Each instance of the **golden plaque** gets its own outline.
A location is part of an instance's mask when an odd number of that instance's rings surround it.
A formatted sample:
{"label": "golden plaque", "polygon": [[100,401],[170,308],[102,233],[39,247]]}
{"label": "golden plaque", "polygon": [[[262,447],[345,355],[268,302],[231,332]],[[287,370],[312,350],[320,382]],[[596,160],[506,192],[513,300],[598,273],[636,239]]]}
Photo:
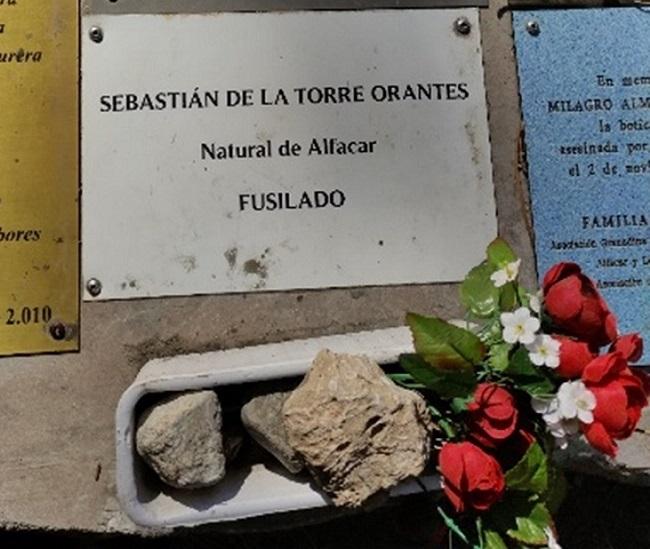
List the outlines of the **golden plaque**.
{"label": "golden plaque", "polygon": [[79,110],[78,0],[0,0],[0,355],[70,351],[78,349],[79,303]]}

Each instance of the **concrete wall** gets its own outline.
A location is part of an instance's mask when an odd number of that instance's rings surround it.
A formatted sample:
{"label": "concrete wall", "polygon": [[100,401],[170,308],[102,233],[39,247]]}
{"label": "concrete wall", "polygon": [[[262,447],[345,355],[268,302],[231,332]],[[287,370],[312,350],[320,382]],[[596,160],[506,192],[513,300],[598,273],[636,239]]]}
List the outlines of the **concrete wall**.
{"label": "concrete wall", "polygon": [[[82,304],[80,354],[0,359],[0,525],[22,528],[70,529],[92,531],[128,531],[135,528],[119,510],[114,488],[114,411],[119,397],[148,359],[182,353],[230,348],[259,343],[401,325],[405,312],[410,310],[450,317],[458,314],[457,286],[445,284],[197,297]],[[531,233],[525,176],[522,172],[522,137],[510,19],[503,0],[498,0],[480,14],[486,75],[494,172],[500,232],[511,243],[527,265],[524,281],[529,285],[533,279]]]}

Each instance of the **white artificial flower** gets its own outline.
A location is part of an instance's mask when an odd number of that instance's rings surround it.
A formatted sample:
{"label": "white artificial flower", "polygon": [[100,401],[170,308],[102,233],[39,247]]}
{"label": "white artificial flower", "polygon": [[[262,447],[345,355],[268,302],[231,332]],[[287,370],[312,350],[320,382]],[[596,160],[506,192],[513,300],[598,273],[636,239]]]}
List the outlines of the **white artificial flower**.
{"label": "white artificial flower", "polygon": [[503,286],[507,283],[516,280],[519,273],[520,263],[521,265],[521,259],[518,259],[513,262],[509,263],[502,269],[498,270],[491,274],[490,278],[493,282],[495,287],[499,288]]}
{"label": "white artificial flower", "polygon": [[513,344],[519,342],[523,344],[531,344],[535,339],[536,333],[540,327],[540,320],[531,316],[530,311],[527,307],[521,307],[512,313],[506,312],[501,314],[500,321],[504,328],[503,333],[504,342]]}
{"label": "white artificial flower", "polygon": [[543,416],[547,423],[552,423],[560,421],[562,419],[559,410],[559,402],[557,397],[545,398],[534,396],[531,399],[531,406],[535,412]]}
{"label": "white artificial flower", "polygon": [[548,335],[539,334],[531,344],[526,345],[526,347],[529,352],[529,357],[532,363],[537,366],[546,366],[550,368],[558,368],[560,361],[560,342]]}
{"label": "white artificial flower", "polygon": [[559,411],[564,419],[572,419],[577,418],[580,422],[589,424],[593,422],[593,411],[596,406],[596,399],[594,394],[590,392],[581,380],[564,382],[560,387],[558,391],[557,397],[559,401]]}
{"label": "white artificial flower", "polygon": [[556,423],[551,423],[547,424],[547,430],[553,437],[555,441],[555,445],[559,448],[563,450],[567,448],[569,443],[569,439],[578,434],[580,430],[579,421],[576,419],[563,419]]}
{"label": "white artificial flower", "polygon": [[542,292],[541,290],[534,294],[528,294],[529,304],[530,309],[537,314],[539,314],[541,310],[542,296]]}
{"label": "white artificial flower", "polygon": [[547,540],[547,549],[562,549],[560,545],[551,528],[547,526],[544,530]]}
{"label": "white artificial flower", "polygon": [[554,437],[556,445],[562,449],[566,449],[570,437],[576,435],[579,431],[579,422],[576,418],[568,419],[563,417],[561,412],[559,399],[558,396],[546,399],[534,396],[531,400],[531,404],[534,411],[542,416],[547,426],[547,431]]}

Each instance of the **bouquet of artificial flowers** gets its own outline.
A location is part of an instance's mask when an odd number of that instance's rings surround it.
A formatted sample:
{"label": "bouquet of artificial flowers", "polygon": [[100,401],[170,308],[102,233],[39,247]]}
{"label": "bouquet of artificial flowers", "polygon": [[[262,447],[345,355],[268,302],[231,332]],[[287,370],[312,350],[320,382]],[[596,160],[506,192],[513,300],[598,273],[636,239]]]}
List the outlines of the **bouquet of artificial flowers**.
{"label": "bouquet of artificial flowers", "polygon": [[530,293],[517,283],[520,261],[505,242],[498,238],[487,248],[487,259],[469,272],[461,286],[461,299],[467,310],[467,319],[453,322],[411,314],[406,318],[413,334],[416,353],[402,356],[403,373],[393,375],[396,382],[422,393],[439,428],[434,449],[450,509],[438,508],[452,534],[469,546],[486,549],[541,546],[558,549],[552,517],[565,490],[561,474],[548,459],[554,447],[565,448],[572,437],[584,436],[594,448],[610,456],[616,456],[617,442],[630,436],[635,430],[650,391],[647,376],[628,367],[642,356],[642,339],[636,334],[618,335],[616,318],[592,282],[575,263],[558,263],[545,274],[541,292]]}

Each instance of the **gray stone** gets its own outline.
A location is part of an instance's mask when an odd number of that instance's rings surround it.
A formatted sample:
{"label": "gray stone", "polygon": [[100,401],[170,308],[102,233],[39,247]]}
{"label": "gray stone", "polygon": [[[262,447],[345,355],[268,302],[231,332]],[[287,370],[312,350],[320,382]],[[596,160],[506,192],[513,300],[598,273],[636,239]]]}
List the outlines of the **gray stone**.
{"label": "gray stone", "polygon": [[305,460],[306,464],[336,505],[357,507],[372,496],[395,485],[404,479],[421,474],[429,459],[432,424],[424,399],[415,392],[400,388],[390,381],[376,363],[364,356],[338,355],[329,351],[320,351],[300,386],[289,396],[283,407],[283,416],[289,442]]}
{"label": "gray stone", "polygon": [[252,399],[242,407],[241,412],[242,422],[253,439],[276,458],[288,471],[295,474],[300,472],[304,467],[303,461],[289,444],[282,416],[282,406],[289,396],[291,392],[278,392],[267,395],[259,396]]}
{"label": "gray stone", "polygon": [[219,482],[225,475],[225,461],[221,430],[222,423],[221,408],[216,394],[212,391],[203,391],[173,395],[154,405],[143,413],[139,421],[136,437],[137,451],[142,457],[158,474],[165,483],[178,488],[197,488],[211,486]]}

